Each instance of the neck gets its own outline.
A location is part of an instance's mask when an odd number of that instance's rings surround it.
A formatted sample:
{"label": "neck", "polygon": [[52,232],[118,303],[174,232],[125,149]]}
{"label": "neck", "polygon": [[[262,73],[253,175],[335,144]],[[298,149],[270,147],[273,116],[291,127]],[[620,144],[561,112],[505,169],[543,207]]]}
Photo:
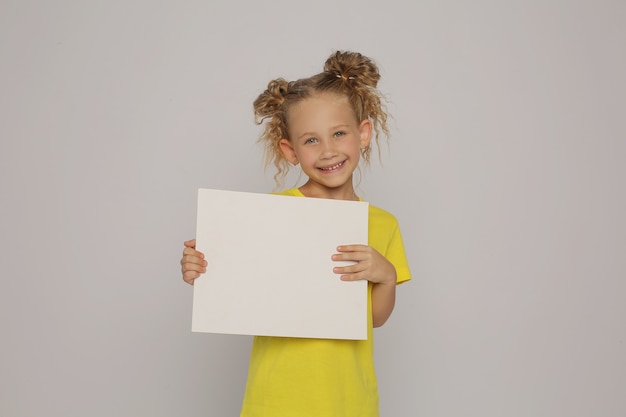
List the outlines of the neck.
{"label": "neck", "polygon": [[312,182],[308,182],[299,188],[300,192],[306,197],[344,200],[359,201],[359,197],[357,196],[351,183],[350,183],[343,187],[333,188],[326,188],[316,187]]}

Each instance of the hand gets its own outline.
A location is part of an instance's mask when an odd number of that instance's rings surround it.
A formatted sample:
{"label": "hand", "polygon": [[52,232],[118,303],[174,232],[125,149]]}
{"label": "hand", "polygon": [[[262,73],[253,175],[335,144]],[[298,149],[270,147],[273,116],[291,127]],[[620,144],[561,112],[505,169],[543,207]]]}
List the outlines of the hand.
{"label": "hand", "polygon": [[356,263],[352,265],[332,268],[334,273],[341,274],[341,280],[347,281],[362,280],[367,280],[373,283],[381,283],[392,284],[395,286],[397,277],[395,267],[386,258],[373,248],[367,245],[346,245],[337,247],[338,254],[334,254],[331,260],[338,261],[351,261]]}
{"label": "hand", "polygon": [[181,266],[183,280],[188,284],[193,285],[196,278],[206,271],[207,262],[204,258],[204,254],[195,249],[196,241],[197,240],[194,239],[184,242],[184,246],[183,255],[180,262]]}

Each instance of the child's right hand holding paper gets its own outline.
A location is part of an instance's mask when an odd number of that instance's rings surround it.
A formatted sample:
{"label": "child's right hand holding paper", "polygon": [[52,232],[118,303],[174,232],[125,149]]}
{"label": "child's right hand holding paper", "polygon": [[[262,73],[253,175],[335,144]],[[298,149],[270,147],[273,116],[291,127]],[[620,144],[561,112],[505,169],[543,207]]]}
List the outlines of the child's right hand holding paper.
{"label": "child's right hand holding paper", "polygon": [[184,246],[183,255],[180,261],[183,280],[188,284],[193,285],[196,278],[206,271],[207,262],[204,258],[204,254],[195,249],[196,241],[197,240],[194,239],[184,242]]}

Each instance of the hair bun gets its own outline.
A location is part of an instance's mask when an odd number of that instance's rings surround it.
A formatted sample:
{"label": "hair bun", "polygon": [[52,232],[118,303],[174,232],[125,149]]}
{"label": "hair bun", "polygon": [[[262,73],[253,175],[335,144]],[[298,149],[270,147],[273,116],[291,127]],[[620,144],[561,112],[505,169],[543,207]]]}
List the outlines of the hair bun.
{"label": "hair bun", "polygon": [[370,59],[359,53],[346,51],[337,51],[327,59],[324,65],[324,71],[333,74],[338,78],[342,78],[345,81],[349,81],[358,80],[358,82],[375,89],[380,78],[376,64]]}
{"label": "hair bun", "polygon": [[288,81],[281,78],[269,81],[267,88],[255,101],[254,105],[256,116],[260,118],[270,117],[281,109],[281,107],[285,99],[284,96],[288,90]]}

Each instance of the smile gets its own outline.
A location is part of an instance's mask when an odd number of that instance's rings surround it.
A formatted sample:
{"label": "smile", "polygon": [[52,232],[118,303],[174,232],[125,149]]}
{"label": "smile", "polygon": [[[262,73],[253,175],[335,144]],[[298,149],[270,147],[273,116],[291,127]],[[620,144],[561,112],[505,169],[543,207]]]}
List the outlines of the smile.
{"label": "smile", "polygon": [[338,163],[335,165],[329,167],[319,168],[321,171],[325,171],[327,172],[335,170],[341,167],[345,162],[346,161],[341,161],[343,162]]}

